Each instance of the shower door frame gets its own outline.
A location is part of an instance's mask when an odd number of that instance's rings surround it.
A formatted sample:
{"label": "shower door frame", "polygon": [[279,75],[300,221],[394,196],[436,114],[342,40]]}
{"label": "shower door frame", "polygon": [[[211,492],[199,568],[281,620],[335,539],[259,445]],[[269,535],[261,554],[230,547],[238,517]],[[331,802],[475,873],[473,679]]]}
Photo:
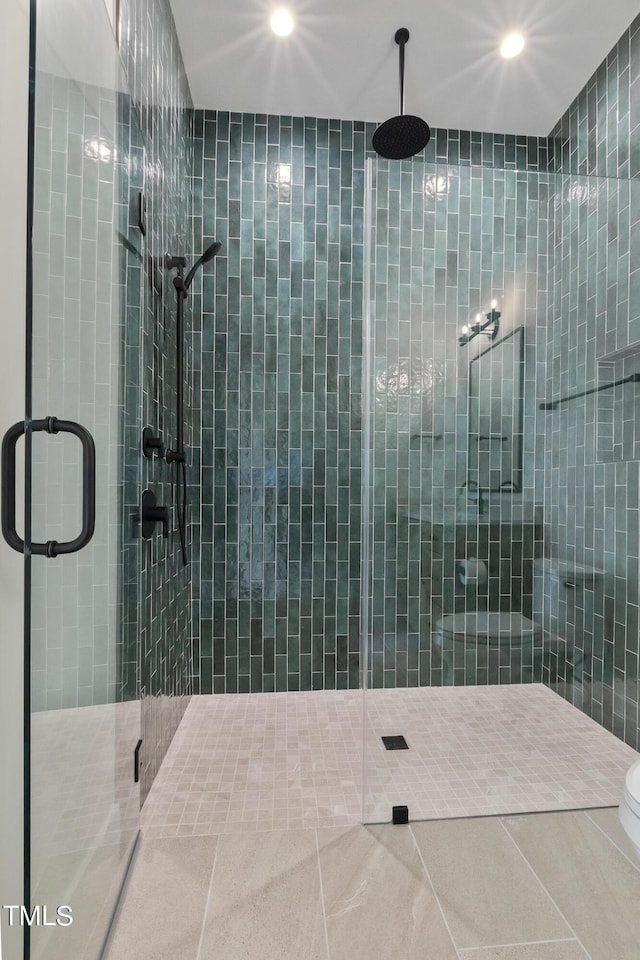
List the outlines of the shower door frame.
{"label": "shower door frame", "polygon": [[[0,960],[26,960],[52,948],[57,957],[59,950],[92,949],[91,956],[104,956],[115,911],[139,836],[139,794],[133,764],[135,740],[139,735],[139,693],[129,709],[118,689],[119,638],[119,607],[108,606],[112,612],[108,621],[102,621],[100,599],[107,590],[110,597],[116,596],[122,565],[119,559],[123,515],[117,486],[98,478],[97,524],[107,528],[94,543],[102,564],[87,582],[90,592],[81,601],[89,612],[77,620],[84,646],[97,655],[95,663],[109,663],[104,679],[97,678],[76,682],[96,685],[88,702],[79,689],[76,707],[82,709],[84,703],[97,704],[99,729],[94,719],[87,725],[87,714],[78,714],[76,732],[86,727],[85,741],[98,728],[101,738],[93,761],[101,762],[103,749],[106,766],[99,768],[106,785],[106,796],[101,797],[92,823],[85,825],[66,853],[64,830],[49,843],[49,833],[43,833],[43,826],[56,824],[56,812],[65,793],[54,762],[49,770],[36,769],[41,800],[32,811],[32,704],[33,666],[46,664],[48,645],[43,652],[41,638],[34,643],[31,609],[38,603],[40,627],[49,620],[48,599],[52,595],[57,609],[53,610],[53,640],[56,647],[56,613],[59,617],[62,643],[66,642],[68,620],[60,611],[70,610],[69,597],[73,601],[73,591],[56,589],[54,573],[53,595],[47,585],[45,570],[64,570],[66,557],[37,557],[32,566],[31,516],[34,506],[39,523],[34,525],[34,539],[42,539],[42,528],[60,521],[63,513],[46,512],[47,499],[42,501],[42,486],[48,489],[53,479],[53,506],[57,506],[56,489],[67,494],[63,500],[68,513],[69,494],[80,497],[80,488],[69,488],[67,470],[74,472],[75,455],[70,462],[63,444],[62,460],[54,455],[53,469],[64,463],[64,479],[49,478],[49,466],[32,464],[32,417],[70,416],[81,424],[84,420],[83,411],[92,405],[91,384],[106,383],[109,394],[109,416],[104,420],[105,409],[95,405],[89,424],[99,438],[110,430],[108,446],[98,443],[98,451],[109,466],[109,472],[121,475],[122,413],[123,366],[116,354],[122,355],[122,317],[117,285],[123,282],[122,263],[117,254],[117,243],[112,232],[110,268],[114,279],[107,281],[109,334],[106,342],[100,334],[100,314],[83,316],[84,350],[91,342],[86,333],[95,330],[94,357],[105,352],[104,342],[111,344],[111,362],[107,361],[106,380],[84,376],[79,379],[81,392],[74,408],[74,388],[67,393],[66,378],[61,382],[59,396],[55,391],[59,380],[54,373],[43,373],[42,359],[62,363],[57,349],[47,354],[47,348],[60,346],[60,332],[55,324],[67,324],[66,301],[63,314],[41,304],[34,316],[35,294],[47,289],[48,274],[43,267],[42,250],[47,247],[48,227],[35,223],[37,178],[44,175],[37,168],[37,136],[47,153],[47,134],[36,130],[36,104],[39,90],[38,69],[52,82],[68,83],[76,95],[92,89],[104,94],[101,87],[91,88],[91,80],[67,70],[65,33],[55,21],[53,38],[45,35],[45,66],[37,56],[37,0],[10,0],[10,8],[5,18],[7,45],[2,61],[3,81],[0,97],[3,122],[15,132],[15,144],[2,157],[3,224],[0,230],[2,261],[10,266],[11,283],[7,283],[3,303],[12,321],[5,324],[0,372],[0,392],[3,413],[2,434],[6,434],[11,424],[24,426],[24,445],[21,439],[17,443],[15,494],[16,498],[14,521],[18,539],[13,538],[13,551],[2,538],[0,549],[0,591],[5,632],[2,670],[0,674],[0,719],[1,723],[0,772],[4,783],[0,796],[0,844],[3,854],[0,860]],[[119,59],[103,0],[93,0],[93,6],[76,37],[76,44],[81,44],[94,18],[103,41],[103,63],[113,67],[113,85],[107,80],[106,95],[117,106],[121,82]],[[120,144],[111,161],[113,182],[112,229],[121,223],[123,198],[119,190]],[[60,722],[58,709],[68,706],[61,691],[60,702],[44,703],[42,686],[33,702],[52,716],[55,744],[56,727]],[[77,752],[72,745],[65,753],[73,763],[73,792],[82,787],[83,772],[76,759]],[[64,273],[57,267],[51,271],[65,283],[65,296],[74,297],[74,281],[79,285],[81,277],[68,276],[65,259]],[[80,894],[87,876],[97,885],[98,897],[86,901]],[[84,441],[84,497],[89,492],[87,467],[92,444]],[[64,914],[56,912],[61,904],[74,905],[71,923],[57,922]],[[83,354],[71,354],[69,361],[71,371],[82,371]],[[79,154],[87,151],[87,138],[81,134],[73,155],[77,166]],[[44,724],[47,737],[43,739],[41,723],[39,751],[41,756],[49,743],[49,725]],[[40,500],[33,500],[32,475],[40,482]],[[66,518],[64,539],[70,540],[77,532]],[[32,816],[40,817],[40,836],[32,836]],[[35,875],[33,866],[36,842],[45,848],[40,851]],[[66,166],[72,147],[59,146]],[[42,794],[42,787],[53,772],[50,794]],[[61,238],[66,248],[68,225],[62,220]],[[104,252],[98,256],[98,276],[105,267]],[[93,570],[93,555],[84,559],[85,569]],[[90,785],[93,769],[88,766],[83,781]],[[101,579],[103,565],[108,572],[108,588]],[[43,819],[43,800],[53,811]],[[72,936],[80,925],[78,936],[65,939],[65,925]],[[89,528],[86,502],[84,508],[85,534]],[[16,905],[10,922],[6,904]],[[103,648],[110,650],[109,661],[102,661]],[[32,578],[38,573],[36,592],[32,593]],[[123,800],[122,784],[127,783],[131,783]],[[133,737],[130,765],[128,759],[129,740]],[[86,629],[92,622],[97,624],[94,634]],[[100,498],[101,485],[110,505]],[[43,882],[43,874],[50,872],[55,876]],[[47,193],[40,182],[40,200]],[[44,938],[47,927],[56,929]],[[19,77],[24,81],[20,98]],[[49,396],[49,386],[53,385],[53,400]],[[83,207],[79,226],[86,216]],[[47,94],[43,115],[47,116]],[[78,539],[74,550],[82,549]],[[99,611],[93,621],[92,609]],[[100,692],[105,685],[106,700]],[[68,59],[73,62],[73,46]],[[47,460],[50,451],[45,440]],[[92,223],[90,211],[86,223]],[[80,590],[85,580],[78,580]],[[93,597],[90,589],[95,580]],[[101,294],[95,300],[106,300]],[[73,330],[73,314],[69,321]]]}
{"label": "shower door frame", "polygon": [[[29,12],[27,0],[7,0],[3,13],[4,28],[0,61],[0,113],[5,129],[12,131],[11,147],[0,154],[0,207],[3,213],[0,225],[0,256],[6,266],[3,296],[3,348],[0,352],[0,409],[2,413],[1,434],[24,414],[25,376],[25,319],[27,231],[26,227],[27,187],[29,37]],[[24,640],[25,593],[24,587],[25,561],[0,538],[0,604],[2,611],[2,669],[0,673],[0,827],[0,905],[22,902],[24,895],[23,792]],[[8,925],[8,912],[0,908],[0,955],[4,951],[3,960],[22,960],[22,930]]]}

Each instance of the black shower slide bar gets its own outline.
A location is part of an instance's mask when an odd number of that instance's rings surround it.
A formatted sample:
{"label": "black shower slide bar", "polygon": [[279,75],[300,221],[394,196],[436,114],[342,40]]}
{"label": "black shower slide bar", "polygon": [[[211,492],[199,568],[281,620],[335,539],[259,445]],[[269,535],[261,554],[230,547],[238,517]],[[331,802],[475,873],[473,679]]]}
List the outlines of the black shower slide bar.
{"label": "black shower slide bar", "polygon": [[613,382],[604,384],[600,386],[553,401],[539,404],[539,409],[544,410],[555,410],[560,404],[621,385],[628,383],[640,383],[640,373],[633,373],[627,377]]}

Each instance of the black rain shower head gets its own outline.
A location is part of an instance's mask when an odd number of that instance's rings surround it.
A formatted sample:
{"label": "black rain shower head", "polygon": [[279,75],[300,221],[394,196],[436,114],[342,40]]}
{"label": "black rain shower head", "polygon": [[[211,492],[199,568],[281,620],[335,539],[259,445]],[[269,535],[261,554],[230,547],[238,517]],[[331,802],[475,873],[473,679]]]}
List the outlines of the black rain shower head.
{"label": "black rain shower head", "polygon": [[203,265],[213,259],[218,254],[222,246],[222,242],[214,241],[204,252],[200,258],[196,261],[184,279],[184,286],[185,290],[188,290],[198,269]]}
{"label": "black rain shower head", "polygon": [[431,131],[427,123],[418,116],[404,114],[404,48],[409,39],[409,32],[407,28],[401,28],[396,31],[395,41],[399,46],[400,98],[400,114],[382,123],[375,131],[372,138],[372,144],[375,151],[384,158],[397,160],[413,157],[425,148],[430,139]]}

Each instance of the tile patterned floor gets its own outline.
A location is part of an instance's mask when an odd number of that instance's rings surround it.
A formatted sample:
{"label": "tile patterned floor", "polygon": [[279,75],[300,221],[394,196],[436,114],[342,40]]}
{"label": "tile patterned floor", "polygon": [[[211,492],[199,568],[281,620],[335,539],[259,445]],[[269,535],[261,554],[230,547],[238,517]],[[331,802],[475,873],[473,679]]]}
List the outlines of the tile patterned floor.
{"label": "tile patterned floor", "polygon": [[[365,821],[381,823],[390,819],[391,804],[408,804],[411,819],[431,819],[607,806],[618,804],[626,770],[639,754],[543,685],[519,685],[371,691],[367,694],[368,714],[373,733],[369,745],[365,791]],[[390,753],[381,751],[380,733],[404,733],[410,750]]]}
{"label": "tile patterned floor", "polygon": [[[640,869],[614,809],[413,823],[409,826],[375,825],[241,833],[204,837],[179,837],[141,840],[107,955],[109,960],[390,960],[637,960],[640,955]],[[56,936],[65,943],[66,930]]]}
{"label": "tile patterned floor", "polygon": [[192,697],[142,811],[142,826],[147,837],[204,835],[239,831],[355,823],[361,818],[362,718],[363,693],[359,691],[311,693],[278,693]]}
{"label": "tile patterned floor", "polygon": [[[364,818],[366,822],[388,822],[393,804],[408,804],[411,820],[555,810],[617,805],[626,771],[638,754],[543,685],[378,690],[366,692],[366,754]],[[181,837],[355,824],[363,818],[362,797],[363,692],[357,690],[193,697],[141,813],[144,838]],[[385,751],[380,736],[403,733],[411,749],[399,752]]]}

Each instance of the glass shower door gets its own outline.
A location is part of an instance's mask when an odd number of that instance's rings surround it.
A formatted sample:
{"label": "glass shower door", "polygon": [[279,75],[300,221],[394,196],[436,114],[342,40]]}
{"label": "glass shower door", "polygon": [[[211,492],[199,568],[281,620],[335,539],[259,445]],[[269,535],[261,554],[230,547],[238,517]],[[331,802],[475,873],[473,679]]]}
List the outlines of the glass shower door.
{"label": "glass shower door", "polygon": [[41,908],[29,931],[31,958],[100,958],[138,830],[140,801],[134,759],[140,731],[136,654],[127,641],[132,610],[136,608],[135,562],[138,540],[135,518],[124,483],[135,486],[126,447],[129,394],[125,373],[131,360],[126,319],[125,278],[131,251],[141,258],[142,235],[133,228],[129,209],[132,190],[126,103],[114,37],[103,0],[92,0],[67,10],[65,4],[36,3],[35,112],[33,155],[32,307],[27,394],[27,494],[31,504],[31,529],[25,533],[30,579],[31,703],[26,706],[30,726],[27,848],[30,852],[30,910]]}
{"label": "glass shower door", "polygon": [[[365,822],[390,821],[394,807],[407,807],[410,820],[493,812],[494,782],[480,774],[474,784],[459,758],[470,754],[468,743],[491,742],[487,720],[495,703],[516,704],[521,684],[543,681],[538,627],[532,623],[534,570],[542,546],[532,453],[522,479],[523,419],[530,451],[535,446],[535,371],[530,359],[545,296],[538,288],[545,276],[551,174],[504,166],[489,167],[472,162],[469,142],[465,162],[451,163],[432,154],[403,161],[369,160],[367,192],[367,312],[363,344],[365,448],[363,462],[365,499],[363,549],[367,606],[363,612],[366,692]],[[517,808],[517,785],[504,792],[507,813]],[[527,385],[529,408],[523,417],[523,383]],[[529,346],[529,366],[524,370],[523,338]]]}

